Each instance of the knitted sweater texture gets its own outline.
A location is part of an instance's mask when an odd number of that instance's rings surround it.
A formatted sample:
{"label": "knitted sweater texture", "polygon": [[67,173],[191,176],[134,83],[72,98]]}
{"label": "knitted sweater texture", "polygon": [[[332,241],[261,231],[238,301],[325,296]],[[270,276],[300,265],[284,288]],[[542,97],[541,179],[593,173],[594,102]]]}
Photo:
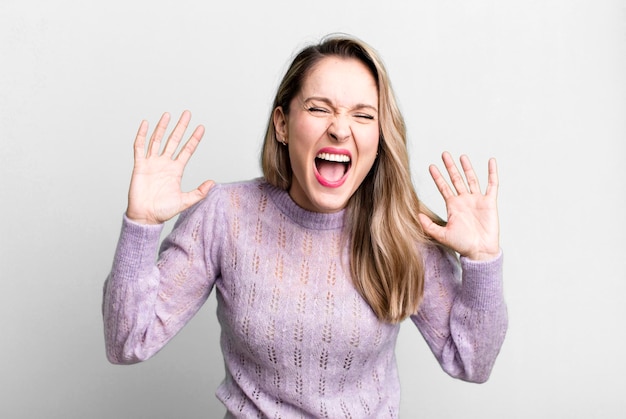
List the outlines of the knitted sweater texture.
{"label": "knitted sweater texture", "polygon": [[[348,265],[348,251],[342,240],[344,212],[325,214],[309,212],[297,206],[287,193],[259,180],[215,186],[205,200],[181,214],[173,230],[158,249],[162,226],[143,226],[125,218],[111,273],[105,282],[103,308],[107,356],[112,363],[136,363],[152,357],[195,315],[215,286],[226,375],[216,394],[232,417],[317,417],[321,418],[398,417],[400,397],[399,379],[394,352],[399,325],[380,322],[352,285]],[[480,382],[487,380],[508,328],[502,289],[502,256],[488,262],[476,262],[461,258],[460,262],[435,246],[422,247],[426,270],[424,297],[417,314],[410,316],[446,373],[464,380]]]}

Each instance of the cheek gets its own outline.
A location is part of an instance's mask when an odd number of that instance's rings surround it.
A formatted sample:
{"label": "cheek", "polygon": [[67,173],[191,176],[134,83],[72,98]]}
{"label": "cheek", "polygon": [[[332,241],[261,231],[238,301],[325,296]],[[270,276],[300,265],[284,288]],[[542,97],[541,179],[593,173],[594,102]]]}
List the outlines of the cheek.
{"label": "cheek", "polygon": [[289,136],[294,138],[296,140],[305,142],[314,140],[320,136],[320,134],[324,133],[326,129],[325,121],[321,118],[314,118],[298,115],[298,117],[291,120],[291,124],[289,126]]}
{"label": "cheek", "polygon": [[371,156],[373,153],[374,157],[378,151],[379,139],[379,131],[377,127],[373,128],[368,127],[360,132],[359,138],[361,139],[360,144],[360,152],[366,156]]}

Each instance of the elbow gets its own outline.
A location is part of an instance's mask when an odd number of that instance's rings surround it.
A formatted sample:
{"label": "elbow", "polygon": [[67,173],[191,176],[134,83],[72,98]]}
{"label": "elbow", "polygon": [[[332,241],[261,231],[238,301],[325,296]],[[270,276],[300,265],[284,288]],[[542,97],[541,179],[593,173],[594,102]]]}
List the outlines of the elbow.
{"label": "elbow", "polygon": [[144,361],[137,357],[130,354],[125,353],[121,350],[116,350],[112,348],[107,348],[106,353],[106,357],[109,362],[114,365],[130,365],[138,363]]}
{"label": "elbow", "polygon": [[492,365],[481,365],[480,363],[464,364],[456,364],[456,368],[444,368],[444,371],[453,378],[469,383],[480,384],[487,382],[491,374],[492,369]]}
{"label": "elbow", "polygon": [[482,356],[478,356],[472,360],[467,362],[460,377],[459,378],[466,382],[480,384],[486,383],[490,377],[500,351],[500,345],[490,353],[483,353]]}
{"label": "elbow", "polygon": [[116,328],[105,329],[104,342],[106,359],[112,364],[117,365],[130,365],[139,363],[147,360],[155,354],[157,348],[151,345],[147,344],[143,338],[138,338],[132,334],[127,332],[122,333]]}
{"label": "elbow", "polygon": [[489,369],[485,371],[476,371],[470,374],[469,374],[462,378],[465,381],[469,383],[479,384],[483,384],[487,382],[491,374],[491,369]]}
{"label": "elbow", "polygon": [[478,365],[467,365],[463,368],[459,365],[455,368],[449,368],[444,370],[447,374],[453,378],[469,383],[480,384],[487,382],[491,374],[492,369],[490,366]]}
{"label": "elbow", "polygon": [[479,384],[482,384],[488,381],[490,377],[499,354],[500,347],[499,347],[491,353],[486,353],[468,362],[462,374],[459,378],[467,382]]}
{"label": "elbow", "polygon": [[489,380],[500,351],[502,341],[500,340],[497,344],[489,345],[484,351],[473,351],[465,356],[462,356],[458,351],[451,356],[455,362],[443,363],[444,369],[451,377],[470,383],[481,384],[485,383]]}
{"label": "elbow", "polygon": [[106,358],[111,364],[118,365],[130,365],[142,362],[150,358],[152,354],[145,351],[138,350],[127,345],[122,345],[108,344],[107,342],[106,349]]}
{"label": "elbow", "polygon": [[110,363],[114,365],[130,365],[135,364],[141,362],[141,361],[128,358],[120,356],[117,355],[119,354],[114,354],[107,352],[106,356],[108,361]]}

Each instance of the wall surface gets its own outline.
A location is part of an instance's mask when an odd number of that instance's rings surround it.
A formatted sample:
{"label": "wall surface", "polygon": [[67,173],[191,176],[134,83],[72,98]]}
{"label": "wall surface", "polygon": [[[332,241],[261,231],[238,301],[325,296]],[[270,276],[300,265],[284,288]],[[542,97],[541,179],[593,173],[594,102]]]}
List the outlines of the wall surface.
{"label": "wall surface", "polygon": [[626,168],[626,2],[601,0],[519,1],[314,1],[217,2],[181,0],[91,1],[3,0],[0,4],[0,290],[0,418],[219,418],[225,412],[213,394],[223,375],[214,297],[170,344],[151,361],[128,367],[112,366],[105,360],[100,306],[102,285],[110,267],[125,204],[132,163],[132,140],[142,118],[154,124],[164,110],[177,115],[186,108],[209,130],[183,178],[187,190],[209,177],[221,183],[259,176],[258,153],[273,94],[293,52],[329,32],[347,32],[365,39],[383,55],[408,124],[413,175],[418,194],[438,213],[445,210],[426,168],[445,150],[469,154],[485,180],[487,158],[497,156],[501,178],[499,202],[510,330],[490,381],[482,386],[455,381],[442,372],[412,324],[403,325],[397,351],[402,384],[402,418],[625,418],[624,377],[626,373],[626,260],[625,254]]}

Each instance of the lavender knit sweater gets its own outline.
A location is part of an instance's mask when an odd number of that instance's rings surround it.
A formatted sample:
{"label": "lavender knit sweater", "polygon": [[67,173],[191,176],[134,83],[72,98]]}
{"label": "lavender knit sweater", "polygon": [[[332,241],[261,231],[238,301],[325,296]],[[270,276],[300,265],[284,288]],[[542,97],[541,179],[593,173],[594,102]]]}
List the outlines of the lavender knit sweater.
{"label": "lavender knit sweater", "polygon": [[[227,408],[229,417],[311,417],[332,418],[355,417],[398,417],[400,394],[399,381],[394,353],[399,326],[380,322],[352,286],[347,268],[348,249],[341,247],[343,213],[325,214],[309,212],[298,207],[285,192],[258,180],[214,187],[207,198],[180,216],[174,230],[162,244],[159,260],[155,263],[162,226],[140,226],[125,218],[111,273],[105,282],[103,307],[107,356],[112,363],[133,363],[146,360],[160,350],[196,313],[215,286],[217,294],[222,349],[227,374],[216,394]],[[502,258],[480,263],[461,258],[460,269],[458,262],[433,246],[422,249],[426,264],[425,295],[418,313],[411,317],[444,370],[454,377],[479,382],[487,379],[503,341],[507,325],[506,307],[502,295]]]}

